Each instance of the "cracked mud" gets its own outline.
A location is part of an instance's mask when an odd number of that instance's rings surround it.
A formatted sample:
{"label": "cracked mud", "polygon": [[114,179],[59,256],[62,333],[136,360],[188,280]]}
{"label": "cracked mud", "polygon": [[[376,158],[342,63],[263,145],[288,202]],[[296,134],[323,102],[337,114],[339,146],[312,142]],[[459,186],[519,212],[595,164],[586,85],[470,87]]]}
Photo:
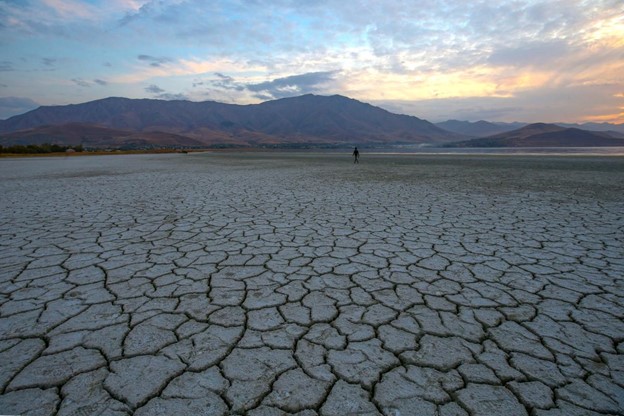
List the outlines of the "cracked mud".
{"label": "cracked mud", "polygon": [[32,415],[215,415],[238,414],[261,415],[583,415],[624,413],[624,161],[620,158],[432,156],[364,156],[357,167],[343,154],[195,154],[0,160],[0,413]]}

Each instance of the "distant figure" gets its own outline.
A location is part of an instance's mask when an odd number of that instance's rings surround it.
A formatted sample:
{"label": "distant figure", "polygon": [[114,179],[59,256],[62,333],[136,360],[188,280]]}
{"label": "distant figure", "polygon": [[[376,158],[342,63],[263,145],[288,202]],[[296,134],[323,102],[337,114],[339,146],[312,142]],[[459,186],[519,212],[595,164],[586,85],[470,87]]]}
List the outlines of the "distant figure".
{"label": "distant figure", "polygon": [[359,163],[359,152],[357,148],[358,147],[355,147],[353,153],[354,159],[354,163]]}

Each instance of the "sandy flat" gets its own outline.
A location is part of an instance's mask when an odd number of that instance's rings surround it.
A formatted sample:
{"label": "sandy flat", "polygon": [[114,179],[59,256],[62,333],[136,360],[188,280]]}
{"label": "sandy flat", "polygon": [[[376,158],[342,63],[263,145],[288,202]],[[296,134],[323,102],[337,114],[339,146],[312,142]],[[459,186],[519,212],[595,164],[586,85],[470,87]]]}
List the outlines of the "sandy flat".
{"label": "sandy flat", "polygon": [[576,415],[624,413],[624,157],[429,155],[362,155],[358,166],[344,153],[207,153],[0,160],[0,414],[110,414],[391,415]]}

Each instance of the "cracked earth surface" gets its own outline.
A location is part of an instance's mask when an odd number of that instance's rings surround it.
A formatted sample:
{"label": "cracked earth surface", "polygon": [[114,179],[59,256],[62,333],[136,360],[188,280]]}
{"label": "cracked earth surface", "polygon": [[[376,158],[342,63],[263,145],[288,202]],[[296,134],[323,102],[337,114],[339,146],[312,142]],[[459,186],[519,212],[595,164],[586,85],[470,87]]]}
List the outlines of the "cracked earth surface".
{"label": "cracked earth surface", "polygon": [[431,156],[367,156],[355,167],[346,156],[330,154],[191,154],[0,160],[0,413],[32,415],[167,415],[171,414],[328,415],[583,415],[624,413],[624,160],[618,158]]}

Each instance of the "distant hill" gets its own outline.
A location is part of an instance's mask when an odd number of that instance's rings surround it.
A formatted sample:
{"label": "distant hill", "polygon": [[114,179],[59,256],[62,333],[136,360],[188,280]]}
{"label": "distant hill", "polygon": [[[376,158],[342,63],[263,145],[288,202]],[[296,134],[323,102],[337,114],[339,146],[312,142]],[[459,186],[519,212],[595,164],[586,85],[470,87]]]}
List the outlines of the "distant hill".
{"label": "distant hill", "polygon": [[498,134],[520,128],[526,125],[525,123],[495,123],[482,120],[475,122],[452,120],[448,120],[444,122],[436,123],[436,126],[448,131],[470,137],[483,137]]}
{"label": "distant hill", "polygon": [[620,124],[604,123],[584,123],[580,124],[574,123],[554,123],[560,126],[568,128],[579,128],[584,130],[593,131],[610,132],[608,133],[616,132],[624,135],[624,123]]}
{"label": "distant hill", "polygon": [[199,141],[191,138],[164,132],[137,132],[113,129],[81,123],[71,123],[55,126],[43,126],[0,135],[0,145],[6,146],[11,145],[25,145],[34,144],[38,145],[46,143],[70,145],[81,144],[87,147],[169,147],[197,147],[203,144]]}
{"label": "distant hill", "polygon": [[512,131],[486,137],[457,142],[445,145],[445,147],[593,147],[616,146],[624,146],[624,139],[614,137],[608,133],[600,132],[592,132],[575,128],[566,128],[554,124],[536,123]]}
{"label": "distant hill", "polygon": [[247,146],[314,143],[327,144],[403,143],[407,144],[444,143],[460,139],[459,135],[442,129],[424,120],[411,116],[394,114],[380,108],[342,96],[308,95],[271,101],[255,105],[234,105],[209,101],[203,102],[153,100],[147,99],[108,98],[80,104],[61,106],[46,106],[0,122],[0,142],[4,145],[38,143],[46,140],[61,144],[93,143],[92,146],[113,146],[121,140],[141,140],[143,144],[178,143],[182,146],[239,145]]}

